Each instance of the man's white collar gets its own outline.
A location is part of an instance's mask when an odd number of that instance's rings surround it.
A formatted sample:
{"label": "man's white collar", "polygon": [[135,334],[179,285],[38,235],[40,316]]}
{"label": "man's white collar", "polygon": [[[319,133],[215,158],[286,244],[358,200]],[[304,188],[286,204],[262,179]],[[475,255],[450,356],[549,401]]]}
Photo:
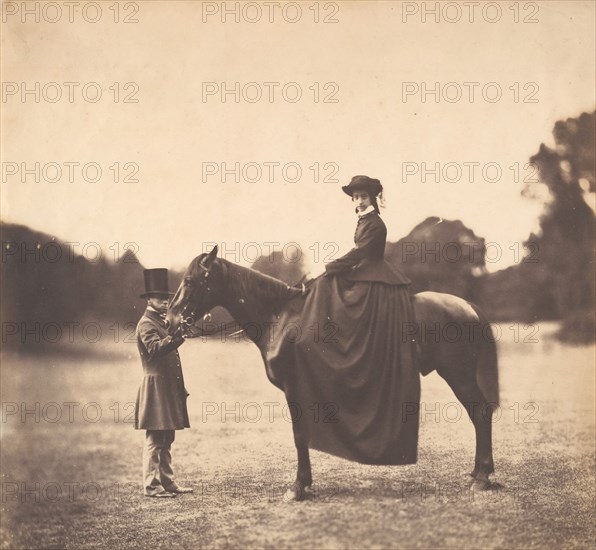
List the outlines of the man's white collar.
{"label": "man's white collar", "polygon": [[147,309],[151,311],[156,313],[161,316],[165,316],[165,313],[162,313],[150,305],[147,305]]}

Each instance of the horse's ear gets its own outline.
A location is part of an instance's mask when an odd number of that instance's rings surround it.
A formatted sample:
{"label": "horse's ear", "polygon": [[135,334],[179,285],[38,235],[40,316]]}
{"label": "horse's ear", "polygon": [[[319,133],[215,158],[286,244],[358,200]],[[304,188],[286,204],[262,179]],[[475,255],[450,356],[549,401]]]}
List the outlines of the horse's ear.
{"label": "horse's ear", "polygon": [[205,258],[204,257],[200,263],[203,267],[207,267],[210,266],[213,262],[217,255],[218,250],[218,246],[216,245],[215,245]]}

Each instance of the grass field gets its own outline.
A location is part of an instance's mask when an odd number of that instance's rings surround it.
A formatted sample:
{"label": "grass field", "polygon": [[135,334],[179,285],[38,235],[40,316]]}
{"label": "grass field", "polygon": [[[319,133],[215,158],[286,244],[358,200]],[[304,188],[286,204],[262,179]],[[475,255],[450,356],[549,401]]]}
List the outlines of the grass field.
{"label": "grass field", "polygon": [[594,451],[594,347],[564,347],[549,336],[554,327],[543,325],[532,342],[515,341],[515,331],[505,325],[499,342],[502,408],[494,425],[495,479],[504,486],[498,491],[470,493],[465,475],[473,467],[474,431],[446,384],[434,373],[422,380],[422,413],[418,464],[404,467],[364,466],[312,451],[314,498],[302,503],[286,502],[282,495],[295,474],[296,459],[290,423],[283,407],[283,395],[268,382],[257,349],[252,344],[189,341],[181,349],[192,429],[178,432],[173,448],[174,467],[180,482],[195,487],[195,493],[164,501],[141,496],[140,463],[144,433],[133,429],[129,422],[141,368],[134,343],[89,344],[75,355],[54,351],[40,355],[25,355],[5,352],[2,356],[1,522],[2,548],[372,548],[587,548],[595,545],[594,514],[595,490]]}

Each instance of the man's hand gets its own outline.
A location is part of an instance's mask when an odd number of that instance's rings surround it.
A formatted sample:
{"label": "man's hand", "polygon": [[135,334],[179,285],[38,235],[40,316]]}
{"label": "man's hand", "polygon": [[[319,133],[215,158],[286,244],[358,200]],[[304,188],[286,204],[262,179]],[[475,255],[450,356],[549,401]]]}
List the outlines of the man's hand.
{"label": "man's hand", "polygon": [[185,342],[185,338],[184,338],[182,329],[182,325],[179,325],[179,326],[175,333],[171,335],[172,341],[174,343],[178,346]]}

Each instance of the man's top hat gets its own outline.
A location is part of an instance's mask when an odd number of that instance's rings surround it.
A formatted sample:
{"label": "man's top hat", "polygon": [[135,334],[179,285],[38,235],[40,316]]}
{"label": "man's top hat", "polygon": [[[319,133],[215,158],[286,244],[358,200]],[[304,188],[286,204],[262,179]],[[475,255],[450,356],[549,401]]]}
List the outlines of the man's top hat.
{"label": "man's top hat", "polygon": [[145,293],[144,293],[139,296],[144,298],[156,295],[173,295],[174,293],[169,291],[168,280],[168,270],[165,268],[157,268],[153,269],[148,269],[144,270]]}
{"label": "man's top hat", "polygon": [[383,189],[383,188],[379,180],[362,175],[358,175],[353,177],[349,184],[346,186],[342,186],[342,190],[351,197],[355,191],[363,191],[369,193],[372,197],[376,197]]}

